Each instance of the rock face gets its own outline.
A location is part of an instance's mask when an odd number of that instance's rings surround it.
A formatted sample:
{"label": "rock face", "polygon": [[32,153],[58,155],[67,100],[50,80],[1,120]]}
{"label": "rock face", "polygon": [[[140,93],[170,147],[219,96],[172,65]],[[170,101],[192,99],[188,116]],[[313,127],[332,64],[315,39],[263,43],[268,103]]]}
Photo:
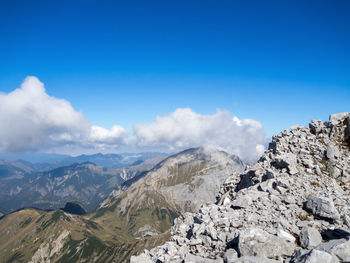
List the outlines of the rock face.
{"label": "rock face", "polygon": [[203,205],[197,213],[186,213],[176,219],[172,231],[170,241],[149,251],[145,251],[140,257],[136,256],[132,257],[134,263],[141,257],[145,262],[203,262],[315,262],[350,262],[350,179],[350,146],[349,141],[350,113],[343,113],[330,116],[330,122],[312,121],[308,127],[296,126],[273,137],[268,149],[256,164],[248,168],[239,176],[229,176],[221,188],[216,203]]}

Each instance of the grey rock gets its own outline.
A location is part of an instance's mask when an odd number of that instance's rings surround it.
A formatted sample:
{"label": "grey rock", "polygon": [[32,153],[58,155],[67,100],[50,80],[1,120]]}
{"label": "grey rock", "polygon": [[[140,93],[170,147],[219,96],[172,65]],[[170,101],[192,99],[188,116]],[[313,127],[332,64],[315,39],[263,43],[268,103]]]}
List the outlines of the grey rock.
{"label": "grey rock", "polygon": [[349,216],[345,214],[343,217],[344,224],[349,228],[350,228],[350,217]]}
{"label": "grey rock", "polygon": [[277,232],[277,236],[290,242],[294,242],[293,243],[296,241],[296,238],[292,235],[285,231],[281,229],[280,228]]}
{"label": "grey rock", "polygon": [[316,135],[322,131],[323,127],[323,122],[319,120],[312,120],[309,125],[309,126],[311,133],[312,133]]}
{"label": "grey rock", "polygon": [[337,125],[347,117],[350,115],[350,113],[348,112],[344,112],[342,113],[334,114],[330,115],[329,120],[332,125]]}
{"label": "grey rock", "polygon": [[292,262],[295,263],[338,263],[339,261],[336,257],[324,251],[314,249],[305,254],[300,254],[298,257],[298,255],[294,258]]}
{"label": "grey rock", "polygon": [[320,244],[322,240],[322,237],[318,230],[316,228],[305,226],[307,227],[303,227],[300,233],[299,239],[301,246],[301,247],[309,249],[313,248]]}
{"label": "grey rock", "polygon": [[245,208],[249,207],[252,202],[252,198],[248,195],[240,195],[242,196],[238,196],[237,199],[235,199],[232,203],[231,207],[236,208]]}
{"label": "grey rock", "polygon": [[259,256],[268,258],[272,258],[280,256],[290,256],[294,253],[295,245],[289,242],[282,238],[272,235],[265,231],[257,228],[250,228],[240,232],[238,240],[238,248],[240,256]]}
{"label": "grey rock", "polygon": [[350,240],[342,239],[338,239],[336,240],[332,240],[326,243],[324,243],[315,248],[316,249],[330,253],[334,254],[335,255],[344,262],[350,262]]}
{"label": "grey rock", "polygon": [[272,163],[275,167],[280,169],[287,168],[289,172],[289,174],[293,175],[297,173],[298,173],[298,171],[296,167],[297,161],[295,154],[290,153],[286,153],[276,157],[273,161]]}
{"label": "grey rock", "polygon": [[338,147],[334,145],[330,145],[327,147],[326,154],[327,158],[332,161],[334,161],[339,158],[340,154]]}
{"label": "grey rock", "polygon": [[324,198],[312,196],[308,196],[305,204],[305,208],[310,211],[313,215],[323,218],[331,219],[336,220],[340,219],[340,218],[339,214],[334,205],[332,200],[328,199],[329,198]]}
{"label": "grey rock", "polygon": [[228,249],[225,253],[223,257],[225,263],[232,263],[236,258],[237,260],[238,255],[236,251],[233,249]]}

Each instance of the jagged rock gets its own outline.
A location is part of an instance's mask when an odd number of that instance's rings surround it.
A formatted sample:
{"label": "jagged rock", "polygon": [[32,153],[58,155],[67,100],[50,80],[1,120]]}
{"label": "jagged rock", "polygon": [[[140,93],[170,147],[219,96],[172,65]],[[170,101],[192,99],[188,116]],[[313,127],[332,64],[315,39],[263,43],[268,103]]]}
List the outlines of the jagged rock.
{"label": "jagged rock", "polygon": [[296,256],[293,260],[292,262],[295,263],[338,263],[339,261],[336,257],[331,254],[327,253],[327,252],[314,249],[310,251],[309,252],[297,255]]}
{"label": "jagged rock", "polygon": [[348,112],[344,112],[342,113],[334,114],[330,115],[330,118],[329,119],[331,124],[333,125],[337,125],[342,121],[348,116],[350,115],[350,113]]}
{"label": "jagged rock", "polygon": [[231,207],[236,208],[245,208],[249,207],[249,206],[252,202],[252,198],[248,195],[241,195],[243,196],[239,196],[236,200],[235,199],[232,203]]}
{"label": "jagged rock", "polygon": [[334,206],[333,201],[327,198],[324,198],[312,196],[308,196],[305,204],[305,208],[310,211],[314,215],[322,218],[331,219],[335,220],[340,219],[339,213],[338,212]]}
{"label": "jagged rock", "polygon": [[295,155],[291,153],[287,153],[276,157],[272,162],[274,166],[280,169],[287,168],[290,174],[293,175],[297,173],[298,173],[298,171],[296,167],[297,160]]}
{"label": "jagged rock", "polygon": [[318,230],[312,227],[310,227],[306,226],[305,228],[304,226],[300,233],[299,239],[301,246],[301,247],[309,249],[313,248],[320,244],[322,240],[322,237]]}
{"label": "jagged rock", "polygon": [[324,127],[323,122],[320,120],[314,120],[310,122],[309,126],[311,133],[315,134],[316,135],[320,133]]}
{"label": "jagged rock", "polygon": [[294,252],[294,245],[279,237],[270,234],[260,229],[256,228],[250,228],[240,232],[238,240],[238,249],[240,256],[259,256],[268,258],[272,258],[280,256],[291,256]]}
{"label": "jagged rock", "polygon": [[334,161],[339,158],[340,154],[339,149],[338,150],[337,146],[333,145],[329,145],[327,148],[326,153],[327,158],[332,161]]}

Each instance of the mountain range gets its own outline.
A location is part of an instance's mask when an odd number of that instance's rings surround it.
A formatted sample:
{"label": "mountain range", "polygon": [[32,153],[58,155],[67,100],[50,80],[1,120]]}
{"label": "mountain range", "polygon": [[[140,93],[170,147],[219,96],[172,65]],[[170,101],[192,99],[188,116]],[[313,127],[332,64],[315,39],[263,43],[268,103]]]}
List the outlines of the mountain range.
{"label": "mountain range", "polygon": [[[105,163],[111,163],[115,155],[106,155],[99,154],[87,156],[71,157],[61,162],[69,165],[56,168],[52,170],[39,172],[34,168],[37,166],[28,162],[19,160],[13,161],[0,161],[0,198],[2,201],[0,204],[0,211],[7,213],[25,207],[35,207],[43,209],[57,209],[64,206],[66,202],[75,201],[80,201],[89,212],[95,209],[102,200],[106,198],[111,191],[120,184],[137,175],[152,168],[156,163],[165,158],[163,154],[149,154],[129,155],[122,157],[118,157],[118,162],[115,166],[126,166],[118,169],[99,166],[87,160],[93,160]],[[85,161],[81,163],[75,161]],[[51,165],[57,165],[57,163]]]}
{"label": "mountain range", "polygon": [[[169,157],[160,162],[147,172],[142,173],[135,179],[126,180],[121,186],[116,188],[100,205],[98,209],[91,213],[83,216],[73,215],[62,210],[46,211],[35,209],[23,209],[5,216],[0,222],[0,231],[3,235],[3,239],[0,238],[0,248],[3,253],[4,262],[44,262],[50,260],[50,262],[73,262],[77,258],[90,262],[127,262],[130,256],[140,252],[145,248],[150,248],[160,244],[169,237],[171,225],[176,217],[188,211],[197,211],[202,203],[215,201],[215,195],[226,178],[231,175],[237,175],[245,168],[244,164],[238,157],[216,150],[201,148],[194,148]],[[89,162],[78,166],[93,166]],[[91,247],[86,245],[91,243],[95,244]],[[182,194],[178,193],[180,188]]]}

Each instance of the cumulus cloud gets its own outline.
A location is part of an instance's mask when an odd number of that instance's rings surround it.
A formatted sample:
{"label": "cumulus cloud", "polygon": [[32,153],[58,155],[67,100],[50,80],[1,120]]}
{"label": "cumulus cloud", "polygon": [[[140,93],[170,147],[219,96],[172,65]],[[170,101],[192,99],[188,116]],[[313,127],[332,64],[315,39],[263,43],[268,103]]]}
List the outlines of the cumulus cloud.
{"label": "cumulus cloud", "polygon": [[99,126],[93,126],[91,127],[90,140],[92,142],[102,144],[121,144],[125,143],[125,139],[127,135],[127,131],[122,127],[117,125],[114,126],[109,130]]}
{"label": "cumulus cloud", "polygon": [[203,115],[196,113],[189,108],[181,108],[168,115],[164,116],[157,116],[155,122],[146,124],[135,125],[134,130],[135,140],[139,147],[151,147],[153,146],[167,148],[171,150],[175,150],[198,146],[214,146],[231,153],[236,154],[242,158],[248,160],[253,160],[258,158],[264,150],[264,137],[263,128],[260,122],[250,119],[239,119],[227,111],[218,110],[214,115]]}
{"label": "cumulus cloud", "polygon": [[121,127],[115,126],[110,130],[100,127],[91,125],[81,112],[76,111],[68,101],[50,96],[46,93],[44,86],[36,77],[27,77],[19,88],[7,94],[0,92],[0,152],[20,152],[41,150],[66,145],[84,145],[97,143],[100,145],[114,143],[122,143],[125,132]]}
{"label": "cumulus cloud", "polygon": [[264,150],[264,136],[262,124],[252,119],[240,119],[226,111],[219,110],[211,115],[198,114],[189,108],[180,108],[165,116],[157,116],[153,123],[139,124],[134,126],[133,135],[129,135],[122,126],[116,125],[109,129],[91,124],[88,119],[83,116],[82,112],[76,111],[68,101],[50,96],[46,93],[44,86],[36,77],[27,77],[19,88],[9,93],[0,93],[0,152],[57,151],[67,153],[98,152],[96,151],[109,152],[121,149],[128,151],[156,150],[161,151],[178,151],[186,148],[200,146],[217,147],[230,153],[236,154],[246,160],[253,160],[258,158]]}

